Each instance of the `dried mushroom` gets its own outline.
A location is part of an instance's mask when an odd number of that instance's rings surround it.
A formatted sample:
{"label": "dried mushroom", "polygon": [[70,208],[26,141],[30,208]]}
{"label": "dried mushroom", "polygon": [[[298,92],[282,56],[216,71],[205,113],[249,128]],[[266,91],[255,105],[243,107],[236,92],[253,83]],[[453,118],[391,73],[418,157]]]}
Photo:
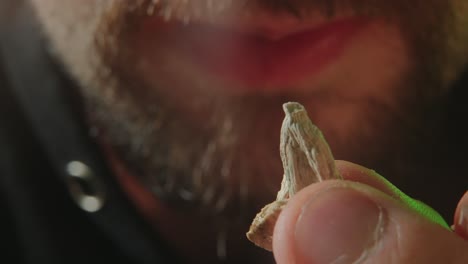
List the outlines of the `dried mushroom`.
{"label": "dried mushroom", "polygon": [[258,246],[270,251],[272,250],[272,237],[274,226],[281,211],[287,203],[288,199],[305,187],[314,183],[329,179],[341,179],[340,174],[336,170],[333,156],[330,149],[321,132],[310,120],[305,109],[300,103],[290,102],[283,105],[285,116],[281,129],[280,146],[280,153],[284,171],[284,175],[279,192],[275,201],[265,206],[256,216],[247,234],[248,239]]}

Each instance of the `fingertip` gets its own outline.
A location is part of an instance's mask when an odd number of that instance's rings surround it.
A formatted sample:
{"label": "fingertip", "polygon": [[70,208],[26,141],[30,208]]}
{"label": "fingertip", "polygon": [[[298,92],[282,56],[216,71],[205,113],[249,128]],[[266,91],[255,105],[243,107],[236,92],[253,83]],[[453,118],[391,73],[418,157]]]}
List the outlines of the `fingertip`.
{"label": "fingertip", "polygon": [[292,235],[294,232],[294,219],[296,218],[294,215],[294,211],[290,210],[289,211],[287,206],[280,215],[275,225],[272,244],[273,252],[276,263],[280,264],[293,263],[297,263],[294,259],[293,249],[294,245],[292,243],[293,239]]}
{"label": "fingertip", "polygon": [[273,251],[275,259],[278,264],[297,263],[295,253],[295,241],[294,236],[296,223],[302,210],[302,206],[306,203],[309,198],[328,186],[330,182],[320,183],[308,186],[302,190],[288,201],[286,206],[278,218],[274,229],[273,242]]}
{"label": "fingertip", "polygon": [[273,238],[273,250],[277,263],[329,263],[344,257],[349,260],[358,259],[364,250],[372,245],[375,239],[375,230],[380,230],[379,222],[381,219],[382,209],[378,206],[365,194],[351,187],[352,183],[335,181],[311,186],[303,190],[290,200],[277,221]]}
{"label": "fingertip", "polygon": [[[357,259],[362,260],[366,259],[371,263],[379,263],[391,257],[405,264],[410,259],[415,261],[409,263],[436,263],[449,259],[457,259],[466,255],[454,256],[450,255],[464,246],[463,241],[453,233],[442,227],[410,206],[366,185],[347,181],[331,180],[308,186],[291,198],[279,217],[274,230],[273,241],[273,253],[278,264],[295,263],[332,263],[338,261],[352,262]],[[421,244],[428,250],[421,253]]]}
{"label": "fingertip", "polygon": [[468,192],[467,190],[460,200],[457,207],[454,217],[454,224],[453,228],[455,233],[466,240],[468,240]]}

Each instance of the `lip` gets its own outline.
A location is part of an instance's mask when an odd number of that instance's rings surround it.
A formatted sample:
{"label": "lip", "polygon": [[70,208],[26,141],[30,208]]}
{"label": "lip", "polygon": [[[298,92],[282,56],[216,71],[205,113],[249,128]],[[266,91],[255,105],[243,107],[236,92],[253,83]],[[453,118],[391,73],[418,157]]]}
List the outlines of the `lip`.
{"label": "lip", "polygon": [[192,62],[199,70],[235,85],[228,85],[238,92],[252,92],[285,91],[304,80],[316,76],[327,66],[331,64],[339,58],[358,31],[364,27],[367,21],[359,18],[348,18],[322,24],[302,31],[284,35],[280,38],[276,39],[254,32],[241,32],[211,25],[197,25],[181,26],[177,35],[179,39],[173,42],[177,52],[182,52],[184,56]]}

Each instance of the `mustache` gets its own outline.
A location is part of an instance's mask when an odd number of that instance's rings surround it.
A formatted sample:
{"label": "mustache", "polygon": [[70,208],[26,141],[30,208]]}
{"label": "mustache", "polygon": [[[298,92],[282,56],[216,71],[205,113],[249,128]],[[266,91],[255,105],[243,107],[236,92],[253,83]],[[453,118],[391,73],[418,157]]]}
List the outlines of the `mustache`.
{"label": "mustache", "polygon": [[159,0],[138,0],[131,4],[126,2],[121,4],[124,8],[126,12],[136,13],[146,15],[160,15],[167,19],[174,18],[184,20],[190,20],[202,17],[214,17],[228,14],[229,15],[241,16],[244,14],[256,14],[260,11],[275,14],[279,13],[293,15],[300,19],[305,17],[311,13],[319,14],[326,17],[332,17],[341,11],[362,16],[392,18],[398,17],[399,18],[406,16],[415,19],[414,15],[425,14],[431,13],[433,17],[441,17],[448,13],[443,11],[449,11],[450,1],[430,0],[415,0],[411,1],[403,0],[394,0],[392,1],[380,0],[269,0]]}

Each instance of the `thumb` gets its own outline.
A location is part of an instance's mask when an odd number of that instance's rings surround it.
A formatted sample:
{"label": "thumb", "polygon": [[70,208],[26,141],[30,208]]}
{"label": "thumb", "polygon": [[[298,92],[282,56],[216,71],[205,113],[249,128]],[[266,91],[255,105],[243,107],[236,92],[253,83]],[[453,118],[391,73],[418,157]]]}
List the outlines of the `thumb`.
{"label": "thumb", "polygon": [[387,192],[379,190],[366,184],[348,181],[327,181],[312,185],[302,190],[290,200],[277,221],[273,238],[273,252],[278,263],[380,263],[468,263],[468,243],[445,227],[415,209],[414,200],[410,203],[397,199]]}

